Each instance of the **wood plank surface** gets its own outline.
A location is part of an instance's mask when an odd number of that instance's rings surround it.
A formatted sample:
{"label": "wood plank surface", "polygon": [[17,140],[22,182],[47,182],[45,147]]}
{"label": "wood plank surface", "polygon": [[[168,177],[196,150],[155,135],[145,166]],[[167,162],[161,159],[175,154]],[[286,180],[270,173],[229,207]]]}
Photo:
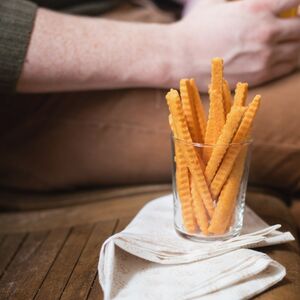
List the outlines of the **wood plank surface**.
{"label": "wood plank surface", "polygon": [[93,228],[92,223],[87,225],[81,225],[71,229],[68,237],[64,245],[64,246],[58,254],[55,261],[49,270],[37,293],[35,299],[44,300],[60,299],[64,289],[68,282],[77,263],[82,252],[89,237],[91,233]]}
{"label": "wood plank surface", "polygon": [[3,275],[2,282],[0,282],[1,288],[6,290],[4,294],[8,299],[21,299],[19,300],[33,299],[39,287],[52,264],[55,259],[57,254],[63,245],[68,233],[69,229],[63,229],[59,230],[55,230],[47,233],[43,232],[30,234],[7,271],[7,274]]}
{"label": "wood plank surface", "polygon": [[96,274],[95,278],[93,283],[89,294],[87,299],[90,300],[102,300],[103,298],[103,293],[101,288],[100,285],[98,278],[98,274]]}
{"label": "wood plank surface", "polygon": [[0,279],[3,277],[6,270],[9,266],[17,252],[18,252],[19,248],[25,240],[26,234],[22,233],[23,234],[16,234],[3,236],[0,247]]}
{"label": "wood plank surface", "polygon": [[99,258],[99,254],[102,243],[112,234],[115,226],[116,221],[111,221],[107,222],[99,222],[94,226],[93,230],[77,263],[73,271],[69,281],[63,292],[61,299],[63,300],[72,299],[86,299],[89,293],[94,280],[97,273],[97,267]]}
{"label": "wood plank surface", "polygon": [[0,233],[30,232],[44,230],[49,230],[57,228],[66,228],[85,223],[94,223],[100,220],[105,221],[126,217],[130,217],[134,215],[150,200],[166,194],[170,192],[165,190],[152,193],[139,194],[130,196],[118,197],[113,199],[105,200],[93,203],[84,204],[79,206],[74,205],[73,207],[44,210],[12,213],[0,213]]}
{"label": "wood plank surface", "polygon": [[[99,202],[93,201],[79,205],[34,211],[2,213],[0,217],[0,279],[0,299],[45,300],[59,299],[68,300],[85,300],[104,299],[99,283],[97,267],[101,245],[109,236],[124,229],[141,207],[150,200],[167,192],[164,187],[161,191],[147,192],[143,195],[139,189],[137,194],[128,196],[119,191],[119,197],[104,200]],[[298,299],[300,291],[299,282],[300,264],[299,245],[296,242],[259,249],[287,267],[287,277],[278,284],[255,298],[262,300]],[[295,232],[295,227],[285,206],[273,195],[263,195],[249,192],[248,197],[248,204],[271,224],[279,222],[283,224],[283,229]]]}

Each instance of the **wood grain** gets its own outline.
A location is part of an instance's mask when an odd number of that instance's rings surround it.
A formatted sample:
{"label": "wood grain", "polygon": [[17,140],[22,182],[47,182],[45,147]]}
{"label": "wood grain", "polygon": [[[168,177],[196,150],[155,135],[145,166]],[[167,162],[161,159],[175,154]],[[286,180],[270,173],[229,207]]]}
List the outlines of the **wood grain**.
{"label": "wood grain", "polygon": [[121,217],[129,217],[134,215],[150,200],[171,192],[170,188],[151,193],[139,194],[127,196],[123,196],[91,203],[79,205],[75,205],[67,208],[65,207],[54,209],[47,209],[43,210],[9,213],[0,213],[0,233],[30,232],[44,230],[49,230],[57,228],[67,228],[86,223],[94,223],[100,220],[104,221],[108,221],[112,219],[117,219]]}
{"label": "wood grain", "polygon": [[[0,273],[0,299],[45,300],[59,299],[70,300],[85,300],[104,299],[99,282],[97,270],[100,248],[105,239],[111,235],[124,229],[142,206],[151,199],[169,192],[170,188],[163,185],[161,191],[157,189],[151,193],[147,187],[144,195],[139,186],[135,195],[132,189],[131,194],[127,195],[119,190],[116,197],[104,200],[63,207],[33,211],[1,213],[0,220]],[[300,266],[299,245],[295,242],[260,249],[285,266],[287,270],[287,277],[278,284],[255,298],[263,300],[297,299],[300,292],[299,278]],[[247,201],[249,205],[270,224],[282,223],[284,230],[289,230],[295,235],[296,228],[287,208],[279,199],[277,195],[256,190],[248,193]]]}
{"label": "wood grain", "polygon": [[26,236],[26,234],[15,234],[11,235],[3,236],[0,247],[0,280],[3,276],[5,271],[9,266],[17,252],[18,252],[19,248],[22,244]]}
{"label": "wood grain", "polygon": [[36,292],[48,271],[64,241],[69,230],[63,229],[46,233],[44,232],[34,233],[30,234],[22,246],[18,253],[0,282],[1,288],[1,295],[4,295],[4,299],[8,298],[17,299],[31,299],[35,296]]}
{"label": "wood grain", "polygon": [[97,272],[97,266],[99,258],[99,254],[102,243],[113,233],[114,226],[116,222],[114,221],[110,221],[108,222],[100,222],[96,224],[93,228],[92,232],[76,265],[73,271],[69,281],[62,294],[61,299],[86,299],[96,276]]}
{"label": "wood grain", "polygon": [[58,254],[55,261],[49,270],[37,293],[36,298],[40,300],[45,300],[58,299],[61,295],[70,278],[75,267],[90,235],[93,227],[93,225],[90,224],[86,225],[82,225],[71,229],[67,239],[65,242],[64,246]]}

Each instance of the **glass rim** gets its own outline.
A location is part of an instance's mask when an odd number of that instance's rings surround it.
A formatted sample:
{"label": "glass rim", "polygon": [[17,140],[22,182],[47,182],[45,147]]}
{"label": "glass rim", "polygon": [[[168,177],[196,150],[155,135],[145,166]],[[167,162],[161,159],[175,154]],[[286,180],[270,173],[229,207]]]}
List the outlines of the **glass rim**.
{"label": "glass rim", "polygon": [[200,148],[207,147],[225,146],[229,147],[230,146],[240,146],[251,145],[253,141],[253,138],[250,138],[243,142],[238,143],[220,144],[209,144],[201,143],[191,142],[193,143],[187,142],[188,141],[175,137],[172,133],[171,136],[173,141],[177,141]]}

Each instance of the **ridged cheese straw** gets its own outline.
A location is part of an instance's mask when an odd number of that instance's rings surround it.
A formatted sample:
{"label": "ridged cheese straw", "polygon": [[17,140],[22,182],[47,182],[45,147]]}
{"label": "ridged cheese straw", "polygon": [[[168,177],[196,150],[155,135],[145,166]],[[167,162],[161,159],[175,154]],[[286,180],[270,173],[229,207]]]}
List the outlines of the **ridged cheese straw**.
{"label": "ridged cheese straw", "polygon": [[[191,133],[193,132],[195,137],[191,134],[194,142],[203,143],[205,134],[206,125],[206,121],[204,109],[198,91],[196,84],[194,79],[188,80],[184,79],[180,81],[180,90],[183,108],[189,128]],[[201,231],[206,235],[208,234],[208,217],[202,200],[199,194],[195,185],[195,181],[190,173],[190,180],[192,203],[192,207],[196,221]],[[200,159],[201,169],[204,170],[205,168]]]}
{"label": "ridged cheese straw", "polygon": [[200,143],[202,138],[201,133],[200,126],[198,122],[197,113],[194,100],[193,97],[192,89],[190,85],[190,83],[188,79],[183,79],[181,80],[180,81],[180,94],[182,102],[182,106],[186,119],[187,123],[192,139],[193,142]]}
{"label": "ridged cheese straw", "polygon": [[208,184],[210,184],[214,177],[222,160],[237,129],[239,125],[244,113],[246,108],[241,107],[237,106],[233,107],[228,115],[226,122],[219,137],[215,147],[214,148],[205,170],[205,174]]}
{"label": "ridged cheese straw", "polygon": [[[180,202],[181,204],[181,211],[184,228],[190,233],[196,232],[197,226],[193,210],[191,190],[189,176],[189,171],[186,163],[184,157],[183,153],[180,146],[180,142],[176,142],[174,139],[175,154],[176,172],[176,184]],[[176,129],[175,129],[171,115],[169,115],[169,123],[173,133],[175,140],[177,137]]]}
{"label": "ridged cheese straw", "polygon": [[244,169],[244,163],[247,153],[247,149],[243,149],[240,153],[236,161],[233,169],[229,177],[222,190],[213,216],[208,230],[210,233],[217,234],[223,234],[226,230],[228,226],[228,222],[230,222],[232,213],[234,208],[240,187],[240,184]]}
{"label": "ridged cheese straw", "polygon": [[183,147],[184,157],[192,176],[195,181],[195,185],[200,195],[209,216],[212,217],[214,210],[214,204],[204,175],[201,167],[197,153],[193,146],[191,136],[189,132],[187,124],[183,111],[179,95],[176,90],[171,89],[167,94],[166,97],[171,114],[174,122],[179,139],[184,141],[187,143],[182,143]]}
{"label": "ridged cheese straw", "polygon": [[244,83],[238,82],[235,90],[234,103],[233,105],[242,106],[244,106],[247,98],[248,90],[248,83]]}
{"label": "ridged cheese straw", "polygon": [[203,201],[197,189],[195,182],[191,176],[191,187],[192,203],[193,209],[197,223],[200,229],[203,233],[205,235],[209,234],[208,233],[208,229],[209,221]]}
{"label": "ridged cheese straw", "polygon": [[223,83],[223,100],[224,106],[225,118],[229,112],[230,112],[232,104],[233,103],[230,88],[228,83],[224,78]]}
{"label": "ridged cheese straw", "polygon": [[197,115],[197,117],[198,123],[200,127],[201,137],[200,143],[204,143],[205,134],[206,130],[206,117],[204,108],[198,89],[196,83],[194,79],[190,79],[189,81],[191,88],[193,98],[193,102],[194,102]]}
{"label": "ridged cheese straw", "polygon": [[[223,60],[220,58],[214,58],[212,61],[212,67],[211,84],[209,89],[210,103],[209,112],[205,137],[205,144],[209,144],[211,145],[215,144],[218,138],[225,123],[225,116],[223,102]],[[204,161],[208,162],[212,152],[212,147],[204,147],[203,152]]]}
{"label": "ridged cheese straw", "polygon": [[192,233],[196,232],[197,226],[195,220],[195,213],[192,204],[192,199],[191,188],[189,178],[189,172],[188,168],[185,164],[184,157],[179,145],[175,142],[176,164],[176,183],[181,205],[181,209],[183,224],[188,233]]}
{"label": "ridged cheese straw", "polygon": [[242,147],[243,146],[238,144],[245,142],[249,136],[252,125],[260,105],[261,97],[260,95],[256,95],[253,100],[249,105],[246,111],[239,127],[232,141],[235,145],[230,146],[224,157],[224,158],[211,184],[211,191],[214,197],[218,196],[232,169],[235,161]]}
{"label": "ridged cheese straw", "polygon": [[214,58],[212,61],[212,72],[210,92],[211,99],[211,103],[214,107],[213,111],[214,115],[215,127],[215,142],[216,142],[218,138],[225,123],[225,118],[223,100],[223,59],[219,58]]}

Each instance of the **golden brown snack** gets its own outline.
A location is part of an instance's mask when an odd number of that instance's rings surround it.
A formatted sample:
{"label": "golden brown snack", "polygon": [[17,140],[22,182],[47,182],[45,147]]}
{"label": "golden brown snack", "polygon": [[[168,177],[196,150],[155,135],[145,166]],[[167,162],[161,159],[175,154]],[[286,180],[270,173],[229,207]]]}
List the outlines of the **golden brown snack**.
{"label": "golden brown snack", "polygon": [[247,108],[245,106],[248,90],[248,84],[239,82],[236,87],[234,99],[232,97],[228,83],[223,77],[223,59],[214,57],[212,64],[211,82],[209,88],[210,105],[207,121],[202,102],[194,79],[181,79],[180,84],[181,99],[178,91],[171,89],[166,96],[170,112],[171,128],[173,126],[176,162],[176,184],[182,211],[182,221],[188,233],[192,233],[199,228],[204,235],[219,235],[231,230],[232,222],[235,222],[236,203],[239,192],[244,171],[251,128],[260,103],[260,96],[256,96]]}
{"label": "golden brown snack", "polygon": [[208,163],[205,170],[205,174],[208,184],[210,184],[214,177],[222,160],[237,129],[239,125],[244,113],[246,108],[238,106],[232,108],[229,114],[228,114],[226,122],[218,139],[216,145],[213,149],[212,154]]}
{"label": "golden brown snack", "polygon": [[192,87],[191,89],[190,83],[188,79],[184,79],[180,80],[180,94],[182,102],[182,106],[186,119],[187,123],[192,139],[193,142],[200,143],[202,139],[202,137],[199,122],[198,124],[197,110],[196,112],[195,102],[193,96]]}
{"label": "golden brown snack", "polygon": [[232,105],[242,106],[246,105],[245,104],[248,92],[248,83],[244,83],[238,82],[236,87],[234,99],[234,104]]}
{"label": "golden brown snack", "polygon": [[240,187],[240,182],[243,174],[244,168],[244,163],[247,152],[245,148],[240,153],[235,163],[232,171],[229,177],[222,190],[213,216],[208,230],[210,233],[217,234],[223,234],[226,230],[229,224],[227,223],[231,220],[231,216],[236,203],[236,199],[238,195]]}
{"label": "golden brown snack", "polygon": [[225,119],[226,119],[227,114],[230,112],[232,104],[233,103],[230,88],[228,83],[224,78],[223,83],[223,101],[224,105]]}
{"label": "golden brown snack", "polygon": [[214,120],[215,124],[215,142],[216,142],[218,138],[225,123],[225,118],[223,100],[223,59],[219,58],[214,58],[212,61],[212,72],[210,92],[210,99],[211,103],[213,106]]}
{"label": "golden brown snack", "polygon": [[252,125],[255,117],[260,105],[261,97],[260,95],[257,95],[249,105],[246,111],[239,127],[232,141],[235,145],[231,145],[226,153],[222,162],[210,186],[213,196],[216,197],[218,196],[232,169],[235,161],[242,147],[241,143],[245,142],[249,136]]}
{"label": "golden brown snack", "polygon": [[[218,138],[225,123],[225,117],[223,101],[223,60],[220,58],[214,58],[212,61],[212,76],[210,88],[209,87],[210,105],[205,138],[205,144],[215,144]],[[203,157],[205,162],[207,163],[211,155],[212,151],[211,147],[206,147],[203,151]]]}
{"label": "golden brown snack", "polygon": [[208,235],[208,227],[209,221],[203,201],[198,191],[194,181],[192,177],[191,178],[191,187],[192,203],[193,209],[197,223],[201,231],[202,231],[204,235]]}
{"label": "golden brown snack", "polygon": [[222,93],[223,83],[223,59],[218,57],[212,59],[211,68],[211,88],[212,90],[216,90],[218,93]]}
{"label": "golden brown snack", "polygon": [[[181,202],[181,208],[183,224],[188,233],[193,233],[197,230],[197,226],[195,220],[192,204],[192,199],[188,168],[184,158],[183,152],[180,148],[180,143],[174,143],[175,151],[176,173],[176,184],[180,202]],[[172,130],[175,138],[177,137],[176,130],[173,123],[172,117],[173,116],[169,115],[169,123]]]}
{"label": "golden brown snack", "polygon": [[185,163],[183,155],[180,150],[180,147],[175,146],[176,160],[177,167],[176,168],[176,183],[180,201],[181,203],[181,210],[182,214],[183,224],[188,233],[192,233],[196,232],[197,226],[195,220],[195,215],[194,210],[192,204],[192,197],[190,184],[189,179],[189,171],[186,165],[182,164]]}
{"label": "golden brown snack", "polygon": [[185,117],[183,111],[179,95],[176,90],[171,89],[166,96],[167,102],[175,125],[178,136],[178,139],[182,140],[181,144],[183,149],[184,157],[193,178],[196,187],[200,195],[209,216],[212,217],[214,210],[214,204],[204,175],[201,167],[197,153],[194,148]]}
{"label": "golden brown snack", "polygon": [[195,81],[194,79],[190,79],[189,81],[190,83],[192,94],[193,101],[195,104],[195,105],[197,116],[198,123],[200,127],[201,137],[200,143],[204,143],[204,139],[206,130],[206,117],[205,112],[201,98]]}

